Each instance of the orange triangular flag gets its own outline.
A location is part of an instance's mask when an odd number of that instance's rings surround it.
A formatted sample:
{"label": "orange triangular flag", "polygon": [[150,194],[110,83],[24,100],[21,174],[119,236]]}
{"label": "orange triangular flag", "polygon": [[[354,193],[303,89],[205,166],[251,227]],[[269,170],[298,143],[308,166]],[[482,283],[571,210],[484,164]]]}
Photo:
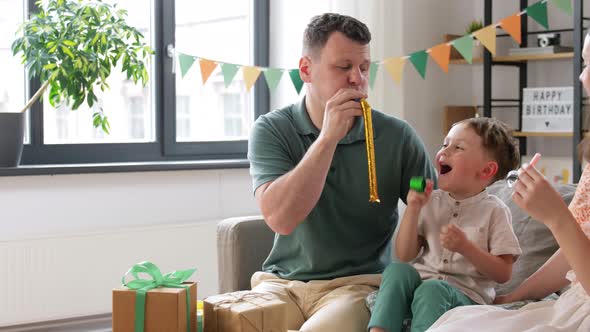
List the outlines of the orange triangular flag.
{"label": "orange triangular flag", "polygon": [[242,69],[247,91],[249,92],[252,87],[258,78],[262,70],[257,67],[244,66]]}
{"label": "orange triangular flag", "polygon": [[401,81],[405,60],[402,56],[398,58],[389,58],[384,60],[384,64],[387,70],[394,81],[399,84]]}
{"label": "orange triangular flag", "polygon": [[521,17],[518,13],[508,17],[500,21],[500,24],[503,30],[510,34],[515,41],[520,45],[522,43],[521,34]]}
{"label": "orange triangular flag", "polygon": [[445,73],[448,73],[449,62],[450,60],[451,46],[445,43],[432,47],[430,50],[430,55],[433,60],[438,64]]}
{"label": "orange triangular flag", "polygon": [[203,84],[205,84],[211,74],[216,67],[217,63],[211,60],[201,58],[199,61],[200,65],[201,72]]}
{"label": "orange triangular flag", "polygon": [[471,34],[475,37],[494,55],[496,54],[496,28],[494,24],[489,26],[485,27],[474,32]]}

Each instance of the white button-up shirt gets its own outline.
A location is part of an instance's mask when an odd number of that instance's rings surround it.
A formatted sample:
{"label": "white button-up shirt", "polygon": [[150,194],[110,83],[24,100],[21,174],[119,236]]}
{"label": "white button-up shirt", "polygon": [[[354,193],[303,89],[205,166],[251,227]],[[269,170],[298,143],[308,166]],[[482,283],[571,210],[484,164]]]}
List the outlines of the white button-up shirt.
{"label": "white button-up shirt", "polygon": [[448,193],[441,190],[435,190],[432,194],[430,202],[421,210],[419,219],[418,232],[425,240],[425,245],[422,253],[413,263],[423,280],[430,279],[445,280],[458,289],[474,301],[481,304],[491,304],[494,298],[496,282],[478,272],[474,265],[461,254],[444,249],[440,242],[440,235],[442,227],[449,224],[454,224],[460,227],[470,241],[492,255],[512,255],[517,256],[522,253],[512,227],[511,214],[508,207],[497,197],[489,194],[486,190],[472,197],[462,200],[455,200]]}

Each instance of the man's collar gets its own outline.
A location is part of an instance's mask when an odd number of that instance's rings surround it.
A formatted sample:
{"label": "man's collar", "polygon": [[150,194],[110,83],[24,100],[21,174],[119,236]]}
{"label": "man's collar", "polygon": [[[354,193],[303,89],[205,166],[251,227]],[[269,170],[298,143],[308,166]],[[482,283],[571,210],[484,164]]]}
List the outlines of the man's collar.
{"label": "man's collar", "polygon": [[[318,137],[319,131],[313,123],[306,109],[305,98],[304,96],[298,103],[294,104],[294,113],[293,111],[294,122],[297,132],[302,135],[308,135],[313,134]],[[363,117],[357,117],[353,126],[347,134],[338,144],[350,144],[359,141],[365,140],[364,121]],[[374,137],[376,137],[376,133],[374,133]]]}

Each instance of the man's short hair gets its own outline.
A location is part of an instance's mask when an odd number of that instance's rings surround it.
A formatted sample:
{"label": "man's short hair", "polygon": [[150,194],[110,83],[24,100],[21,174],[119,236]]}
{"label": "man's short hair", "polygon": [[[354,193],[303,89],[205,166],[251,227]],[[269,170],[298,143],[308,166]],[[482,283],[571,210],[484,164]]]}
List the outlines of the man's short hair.
{"label": "man's short hair", "polygon": [[363,45],[368,44],[371,40],[371,34],[368,28],[365,24],[354,18],[349,16],[333,13],[327,13],[313,17],[307,26],[304,32],[303,43],[303,55],[316,55],[325,45],[331,34],[336,31],[345,35],[346,37]]}
{"label": "man's short hair", "polygon": [[498,170],[493,181],[504,179],[509,171],[519,167],[520,159],[519,149],[516,141],[512,135],[512,130],[504,123],[496,119],[484,117],[477,117],[464,120],[454,124],[453,126],[459,124],[464,124],[475,131],[477,135],[481,137],[483,147],[498,164]]}

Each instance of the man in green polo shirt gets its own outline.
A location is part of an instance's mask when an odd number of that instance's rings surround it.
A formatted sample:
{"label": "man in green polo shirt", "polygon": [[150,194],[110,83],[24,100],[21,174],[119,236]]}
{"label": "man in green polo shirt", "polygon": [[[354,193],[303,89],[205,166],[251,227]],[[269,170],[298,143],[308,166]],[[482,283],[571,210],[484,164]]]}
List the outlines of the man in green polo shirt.
{"label": "man in green polo shirt", "polygon": [[303,53],[299,65],[301,78],[306,84],[306,95],[300,102],[261,116],[255,123],[249,142],[249,157],[256,200],[267,223],[276,234],[273,249],[261,268],[252,278],[252,289],[274,293],[287,303],[288,328],[303,331],[366,331],[369,315],[363,298],[379,286],[381,273],[391,260],[391,238],[398,221],[397,203],[400,198],[405,201],[412,175],[435,179],[435,173],[423,144],[414,131],[406,122],[377,111],[372,111],[377,180],[380,203],[370,203],[364,125],[359,98],[366,98],[370,63],[369,43],[372,37],[365,24],[351,17],[337,14],[324,14],[313,18],[304,32]]}

